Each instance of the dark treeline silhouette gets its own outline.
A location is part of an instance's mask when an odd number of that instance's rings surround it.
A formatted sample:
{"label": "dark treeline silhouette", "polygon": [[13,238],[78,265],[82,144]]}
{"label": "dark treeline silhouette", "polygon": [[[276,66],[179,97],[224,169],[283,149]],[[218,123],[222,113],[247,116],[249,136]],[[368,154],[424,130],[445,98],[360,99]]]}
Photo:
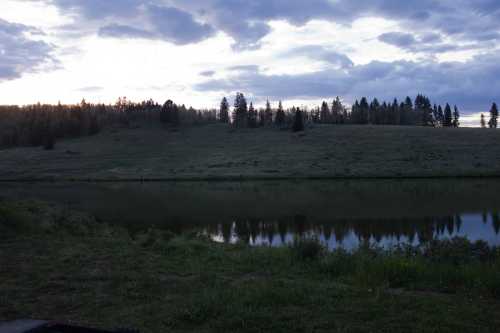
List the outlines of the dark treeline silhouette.
{"label": "dark treeline silhouette", "polygon": [[[0,106],[0,147],[25,146],[43,146],[47,149],[53,149],[56,140],[98,134],[103,128],[115,126],[129,127],[145,122],[162,124],[169,127],[188,126],[219,122],[229,124],[236,128],[270,127],[298,132],[314,124],[404,125],[409,126],[460,127],[460,112],[456,106],[432,104],[429,98],[419,94],[414,101],[408,96],[401,104],[396,98],[391,102],[381,102],[376,98],[370,102],[364,97],[354,103],[349,110],[337,96],[331,103],[324,101],[321,106],[312,109],[292,107],[285,110],[280,100],[275,109],[268,100],[264,108],[256,109],[252,102],[248,103],[243,93],[237,93],[232,111],[227,97],[222,98],[219,110],[209,109],[200,110],[176,104],[170,99],[162,105],[152,100],[135,103],[129,101],[125,98],[119,98],[115,105],[91,104],[84,101],[75,105],[45,105],[39,104],[23,106]],[[498,128],[498,108],[494,102],[490,111],[490,118],[487,124],[484,113],[481,117],[481,127]]]}
{"label": "dark treeline silhouette", "polygon": [[[273,109],[269,101],[267,101],[265,108],[255,111],[251,102],[249,107],[245,96],[241,93],[237,93],[232,116],[232,123],[236,128],[249,127],[267,127],[271,126],[299,131],[307,124],[344,124],[397,125],[443,127],[460,127],[460,113],[457,106],[451,107],[448,103],[444,106],[433,104],[426,96],[418,95],[414,101],[409,96],[400,104],[396,98],[391,102],[381,102],[376,98],[370,102],[364,97],[354,103],[350,110],[344,105],[339,97],[335,98],[332,103],[322,102],[321,106],[311,110],[294,107],[284,109],[280,100],[277,108]],[[230,119],[226,116],[228,108],[227,98],[225,96],[222,101],[218,119],[222,122],[229,123]]]}
{"label": "dark treeline silhouette", "polygon": [[162,124],[166,126],[193,125],[217,122],[217,110],[196,110],[192,108],[187,108],[183,105],[179,106],[168,100],[163,106],[151,100],[135,103],[129,101],[125,98],[120,98],[114,105],[96,104],[89,104],[84,99],[81,103],[74,105],[45,105],[39,104],[23,106],[0,106],[0,147],[27,146],[43,146],[47,149],[52,149],[58,139],[73,138],[97,134],[105,127],[132,127],[145,122]]}

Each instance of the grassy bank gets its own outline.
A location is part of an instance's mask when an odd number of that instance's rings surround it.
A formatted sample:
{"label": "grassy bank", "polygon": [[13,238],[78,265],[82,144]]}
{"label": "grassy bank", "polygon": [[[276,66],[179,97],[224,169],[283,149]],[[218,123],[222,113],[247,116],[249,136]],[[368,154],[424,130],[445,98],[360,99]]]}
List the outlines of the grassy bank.
{"label": "grassy bank", "polygon": [[485,177],[500,176],[500,131],[481,129],[445,129],[393,126],[317,126],[299,134],[269,129],[244,129],[236,131],[224,125],[209,125],[199,127],[183,128],[173,131],[160,128],[115,129],[106,131],[95,136],[58,142],[54,151],[45,151],[40,148],[19,148],[0,151],[0,180],[42,179],[69,180],[236,180],[249,179],[299,179],[407,177]]}
{"label": "grassy bank", "polygon": [[176,236],[170,233],[153,230],[130,234],[127,230],[95,221],[93,217],[54,206],[35,202],[15,203],[1,202],[0,207],[0,320],[29,317],[65,320],[106,328],[120,326],[135,327],[145,332],[216,331],[231,331],[256,332],[260,331],[389,332],[414,331],[445,332],[496,331],[500,322],[500,252],[480,244],[471,244],[463,240],[433,243],[419,249],[411,248],[387,251],[365,247],[351,253],[340,251],[329,253],[315,242],[297,242],[293,247],[277,249],[217,244],[196,235]]}

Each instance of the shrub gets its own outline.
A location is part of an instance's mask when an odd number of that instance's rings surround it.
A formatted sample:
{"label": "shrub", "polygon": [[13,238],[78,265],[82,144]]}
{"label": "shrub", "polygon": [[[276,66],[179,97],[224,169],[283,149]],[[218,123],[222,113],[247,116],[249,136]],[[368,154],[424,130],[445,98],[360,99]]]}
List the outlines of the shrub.
{"label": "shrub", "polygon": [[320,242],[317,238],[302,238],[300,239],[295,239],[291,247],[294,256],[302,260],[315,260],[325,255],[327,251],[325,247]]}

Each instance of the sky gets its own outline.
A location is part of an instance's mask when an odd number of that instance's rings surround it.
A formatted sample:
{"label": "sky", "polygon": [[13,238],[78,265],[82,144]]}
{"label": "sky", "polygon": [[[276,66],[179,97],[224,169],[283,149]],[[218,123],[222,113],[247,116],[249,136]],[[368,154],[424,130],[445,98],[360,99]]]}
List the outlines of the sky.
{"label": "sky", "polygon": [[259,106],[267,99],[273,102],[284,99],[285,105],[316,106],[324,99],[330,100],[339,95],[347,105],[362,96],[390,101],[422,93],[430,97],[433,102],[456,104],[464,115],[463,122],[477,123],[481,112],[487,113],[492,102],[500,102],[500,0],[202,0],[0,0],[0,104],[57,103],[76,103],[85,97],[86,101],[112,103],[122,96],[135,101],[152,98],[160,102],[169,99],[181,104],[210,108],[217,107],[223,96],[232,97],[239,90]]}

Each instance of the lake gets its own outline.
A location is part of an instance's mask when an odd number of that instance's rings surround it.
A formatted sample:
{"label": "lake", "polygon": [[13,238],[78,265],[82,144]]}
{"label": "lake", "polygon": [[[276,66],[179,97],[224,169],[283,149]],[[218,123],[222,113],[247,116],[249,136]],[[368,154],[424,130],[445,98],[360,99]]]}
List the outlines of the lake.
{"label": "lake", "polygon": [[500,245],[500,180],[490,179],[473,179],[467,180],[450,179],[446,180],[381,180],[335,181],[195,182],[103,183],[1,183],[1,198],[20,200],[33,199],[55,202],[71,208],[92,213],[100,220],[125,226],[134,232],[152,227],[164,229],[177,233],[200,232],[219,242],[244,242],[256,246],[282,246],[291,242],[297,237],[316,237],[331,249],[342,247],[350,250],[364,243],[387,247],[399,244],[417,244],[434,239],[443,239],[457,236],[466,237],[473,241],[482,240],[491,245]]}

